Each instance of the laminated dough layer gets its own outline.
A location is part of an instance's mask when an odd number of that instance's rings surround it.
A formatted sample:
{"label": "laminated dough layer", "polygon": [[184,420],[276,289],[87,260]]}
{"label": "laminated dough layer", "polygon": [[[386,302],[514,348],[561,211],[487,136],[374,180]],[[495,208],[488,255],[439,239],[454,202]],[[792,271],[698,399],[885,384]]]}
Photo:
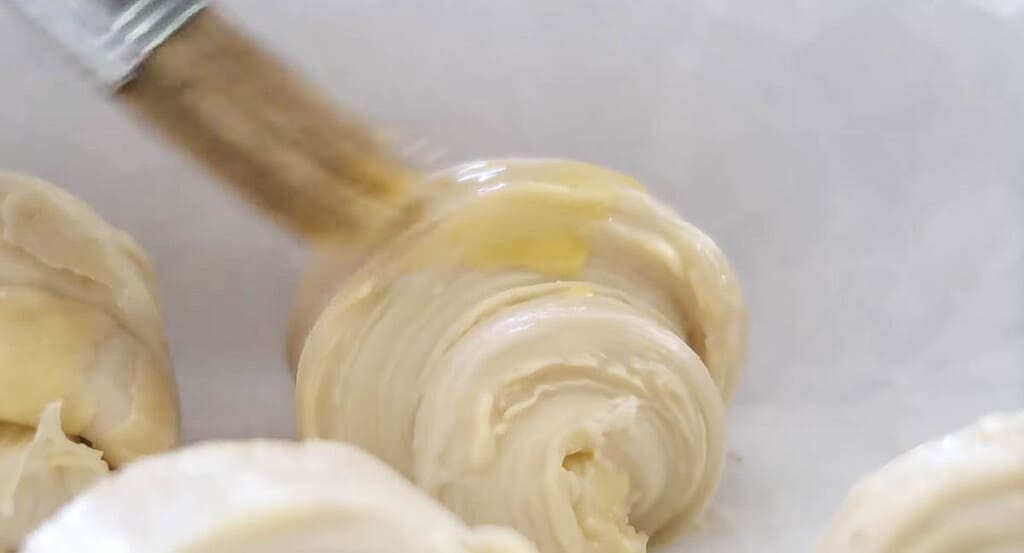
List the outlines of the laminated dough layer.
{"label": "laminated dough layer", "polygon": [[70,497],[112,468],[141,456],[168,448],[177,443],[178,419],[176,390],[164,335],[160,303],[155,274],[144,252],[128,235],[106,223],[86,205],[55,186],[30,177],[0,172],[0,473],[0,549],[15,549],[26,532]]}
{"label": "laminated dough layer", "polygon": [[989,415],[971,427],[916,447],[858,482],[828,525],[816,549],[817,553],[1012,553],[1024,551],[1024,411]]}
{"label": "laminated dough layer", "polygon": [[723,415],[745,353],[747,329],[744,301],[730,267],[714,242],[624,175],[582,163],[556,160],[513,160],[472,163],[431,176],[417,191],[425,198],[415,220],[377,251],[344,259],[329,253],[313,268],[299,296],[288,345],[297,368],[298,422],[302,436],[350,441],[382,458],[469,522],[510,525],[534,540],[542,550],[569,553],[639,551],[675,536],[702,512],[718,483],[723,455]]}
{"label": "laminated dough layer", "polygon": [[249,441],[202,444],[140,460],[81,494],[27,539],[24,553],[118,553],[122,552],[173,553],[537,553],[531,544],[510,530],[492,527],[471,529],[384,464],[357,448],[334,442]]}

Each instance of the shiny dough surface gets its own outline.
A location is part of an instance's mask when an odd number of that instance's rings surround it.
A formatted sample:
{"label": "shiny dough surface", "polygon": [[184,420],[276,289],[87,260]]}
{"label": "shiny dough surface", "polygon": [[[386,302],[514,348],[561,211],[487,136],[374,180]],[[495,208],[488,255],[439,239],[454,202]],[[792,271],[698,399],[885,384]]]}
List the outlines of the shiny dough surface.
{"label": "shiny dough surface", "polygon": [[494,527],[470,528],[384,464],[357,448],[334,442],[247,441],[205,443],[149,457],[131,465],[83,493],[28,538],[24,553],[281,553],[537,553],[527,541],[511,531]]}
{"label": "shiny dough surface", "polygon": [[581,552],[644,551],[648,543],[666,542],[698,517],[717,486],[722,463],[725,406],[734,388],[746,345],[746,312],[741,292],[724,256],[710,239],[626,176],[584,163],[558,160],[510,160],[468,164],[430,177],[419,190],[428,198],[414,223],[378,251],[352,260],[325,255],[300,293],[290,338],[291,357],[297,364],[298,423],[302,436],[347,440],[377,455],[470,522],[506,524],[520,530],[544,551]]}
{"label": "shiny dough surface", "polygon": [[989,415],[970,427],[915,448],[859,481],[827,527],[816,549],[816,553],[1014,553],[1024,551],[1024,411]]}
{"label": "shiny dough surface", "polygon": [[25,532],[79,490],[115,466],[175,445],[179,433],[176,390],[164,335],[159,295],[153,268],[143,251],[128,235],[106,223],[86,205],[55,186],[31,177],[0,172],[0,343],[0,506],[0,549],[14,549]]}

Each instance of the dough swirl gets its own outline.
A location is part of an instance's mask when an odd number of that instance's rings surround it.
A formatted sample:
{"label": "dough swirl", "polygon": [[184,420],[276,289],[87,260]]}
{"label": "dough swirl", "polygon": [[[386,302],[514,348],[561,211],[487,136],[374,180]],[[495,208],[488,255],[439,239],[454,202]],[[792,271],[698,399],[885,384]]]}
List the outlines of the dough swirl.
{"label": "dough swirl", "polygon": [[335,553],[537,553],[527,541],[511,531],[491,527],[471,529],[384,464],[354,447],[332,442],[209,442],[139,460],[77,497],[27,539],[24,553]]}
{"label": "dough swirl", "polygon": [[723,449],[723,417],[746,347],[746,315],[741,291],[717,245],[624,175],[577,162],[516,160],[473,163],[432,176],[422,185],[428,198],[414,223],[379,251],[348,265],[361,265],[340,287],[333,286],[347,270],[315,270],[299,298],[290,345],[297,363],[298,422],[301,435],[350,441],[382,458],[469,522],[512,525],[548,552],[644,551],[647,544],[672,538],[704,509],[719,480]]}
{"label": "dough swirl", "polygon": [[1024,551],[1024,412],[988,415],[971,427],[914,448],[858,482],[827,527],[816,549],[820,553],[1010,553]]}
{"label": "dough swirl", "polygon": [[76,492],[107,472],[108,468],[174,445],[177,439],[177,398],[164,333],[155,275],[142,249],[125,233],[107,224],[83,203],[58,188],[34,178],[0,172],[0,420],[0,550],[16,548],[24,534]]}

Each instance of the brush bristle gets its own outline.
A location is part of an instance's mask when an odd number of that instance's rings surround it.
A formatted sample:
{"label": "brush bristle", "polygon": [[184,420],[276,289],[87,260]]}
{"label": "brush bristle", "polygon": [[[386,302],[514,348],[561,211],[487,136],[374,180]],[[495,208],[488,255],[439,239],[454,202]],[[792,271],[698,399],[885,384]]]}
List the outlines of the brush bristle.
{"label": "brush bristle", "polygon": [[371,127],[338,108],[278,61],[222,20],[213,10],[206,9],[156,50],[141,68],[135,79],[123,88],[121,95],[138,113],[225,180],[233,188],[287,228],[314,240],[362,241],[374,237],[408,212],[407,187],[419,174],[393,153]]}

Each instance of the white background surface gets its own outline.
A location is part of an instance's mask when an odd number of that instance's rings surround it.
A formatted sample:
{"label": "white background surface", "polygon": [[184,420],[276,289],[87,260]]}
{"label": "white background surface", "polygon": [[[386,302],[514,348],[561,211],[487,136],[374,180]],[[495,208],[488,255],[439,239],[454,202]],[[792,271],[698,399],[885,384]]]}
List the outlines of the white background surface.
{"label": "white background surface", "polygon": [[[518,154],[577,157],[632,173],[716,238],[733,260],[749,298],[753,327],[750,360],[730,421],[730,458],[722,488],[703,528],[676,547],[675,552],[806,551],[854,478],[921,440],[964,425],[989,410],[1024,408],[1024,0],[814,1],[635,0],[508,1],[236,0],[224,4],[239,23],[304,70],[331,94],[415,140],[424,139],[451,161]],[[83,81],[47,41],[6,10],[0,10],[0,166],[43,176],[71,190],[138,238],[159,263],[188,439],[292,435],[291,386],[281,350],[286,314],[304,257],[298,245],[240,205],[193,164],[167,148]]]}

